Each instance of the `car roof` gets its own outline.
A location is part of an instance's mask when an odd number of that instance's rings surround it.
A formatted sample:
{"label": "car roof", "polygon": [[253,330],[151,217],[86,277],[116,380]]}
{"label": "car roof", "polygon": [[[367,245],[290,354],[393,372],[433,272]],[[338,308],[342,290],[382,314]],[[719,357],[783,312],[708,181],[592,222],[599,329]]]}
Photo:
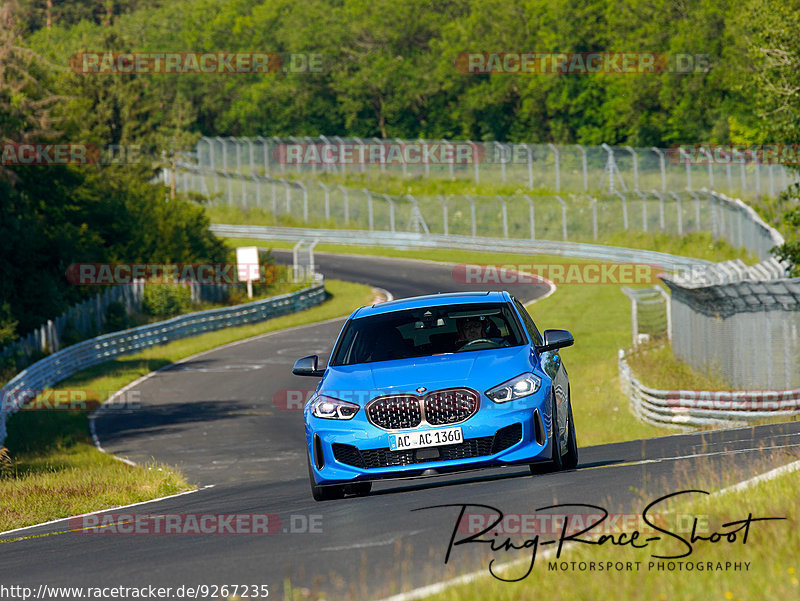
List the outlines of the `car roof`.
{"label": "car roof", "polygon": [[368,316],[424,307],[450,306],[479,303],[508,302],[509,296],[507,292],[501,291],[478,291],[474,292],[465,292],[443,293],[404,298],[359,308],[351,316],[351,320]]}

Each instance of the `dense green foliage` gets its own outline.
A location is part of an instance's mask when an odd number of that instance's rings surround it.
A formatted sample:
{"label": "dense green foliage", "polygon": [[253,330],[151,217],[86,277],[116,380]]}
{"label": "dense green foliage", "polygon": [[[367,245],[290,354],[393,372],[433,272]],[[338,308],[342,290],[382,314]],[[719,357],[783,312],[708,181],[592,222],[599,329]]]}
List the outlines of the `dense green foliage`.
{"label": "dense green foliage", "polygon": [[[239,75],[200,74],[136,77],[99,76],[128,111],[148,117],[127,127],[163,126],[176,102],[187,106],[192,129],[207,135],[344,135],[392,137],[438,137],[550,142],[625,143],[642,146],[714,141],[759,142],[776,134],[783,140],[798,130],[763,128],[760,116],[774,117],[775,99],[759,92],[787,76],[797,81],[797,64],[774,68],[774,58],[783,45],[797,58],[799,5],[797,1],[763,0],[618,1],[582,0],[410,0],[400,5],[390,0],[310,0],[300,3],[287,0],[186,0],[149,8],[153,2],[82,2],[74,7],[117,5],[113,20],[101,16],[75,25],[75,16],[65,17],[30,37],[30,44],[64,66],[79,51],[234,51],[320,54],[325,72]],[[696,72],[553,74],[465,74],[455,67],[460,52],[654,52],[671,58],[693,55],[701,66]]]}
{"label": "dense green foliage", "polygon": [[174,316],[186,311],[191,303],[191,293],[187,287],[176,285],[154,284],[145,285],[142,303],[144,312],[149,315],[163,319]]}

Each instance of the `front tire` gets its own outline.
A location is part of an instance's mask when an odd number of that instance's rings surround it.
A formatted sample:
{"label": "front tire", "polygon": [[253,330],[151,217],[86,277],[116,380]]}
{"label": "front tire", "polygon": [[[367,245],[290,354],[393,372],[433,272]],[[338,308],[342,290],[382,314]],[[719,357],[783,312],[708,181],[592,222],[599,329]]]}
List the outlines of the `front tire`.
{"label": "front tire", "polygon": [[316,484],[312,470],[310,457],[307,455],[308,474],[313,497],[315,501],[319,502],[324,501],[339,499],[344,496],[344,487],[335,485],[331,486],[320,486]]}
{"label": "front tire", "polygon": [[550,442],[552,459],[549,461],[530,464],[530,470],[532,474],[537,475],[560,471],[564,469],[560,446],[560,435],[557,414],[557,406],[554,394],[551,393],[551,424]]}
{"label": "front tire", "polygon": [[562,458],[562,469],[575,469],[578,464],[578,451],[576,439],[576,431],[573,419],[571,400],[571,393],[568,392],[568,428],[567,453]]}

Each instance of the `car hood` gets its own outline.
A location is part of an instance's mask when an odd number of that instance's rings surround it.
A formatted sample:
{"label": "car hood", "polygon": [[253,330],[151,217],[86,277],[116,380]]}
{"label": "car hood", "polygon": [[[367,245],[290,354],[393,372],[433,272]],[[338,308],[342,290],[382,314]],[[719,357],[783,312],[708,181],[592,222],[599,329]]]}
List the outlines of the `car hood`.
{"label": "car hood", "polygon": [[531,369],[533,359],[529,346],[524,346],[459,353],[371,363],[348,366],[329,367],[319,392],[363,403],[381,394],[392,393],[416,393],[417,388],[423,386],[429,390],[465,386],[483,391]]}

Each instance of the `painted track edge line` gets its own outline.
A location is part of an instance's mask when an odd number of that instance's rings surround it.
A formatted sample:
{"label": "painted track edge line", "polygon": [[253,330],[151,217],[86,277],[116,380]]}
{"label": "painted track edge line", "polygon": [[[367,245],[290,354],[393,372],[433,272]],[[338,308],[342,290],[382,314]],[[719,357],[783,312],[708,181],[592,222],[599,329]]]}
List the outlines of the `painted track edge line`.
{"label": "painted track edge line", "polygon": [[[399,593],[382,599],[379,601],[415,601],[441,592],[453,586],[468,584],[482,578],[490,577],[492,575],[486,570],[477,570],[447,580],[417,588],[403,593]],[[517,565],[529,562],[527,559],[523,559],[504,563],[492,568],[494,572],[498,573],[509,569]],[[556,554],[557,549],[550,549],[537,555],[537,559],[545,560]],[[572,545],[569,543],[563,546],[562,550],[566,549]]]}
{"label": "painted track edge line", "polygon": [[714,492],[709,496],[715,497],[734,492],[745,490],[759,483],[769,481],[785,474],[791,473],[800,469],[800,459],[790,463],[768,471],[748,479]]}
{"label": "painted track edge line", "polygon": [[[206,486],[153,499],[120,506],[116,506],[97,510],[56,519],[0,532],[0,537],[5,535],[43,526],[57,523],[76,518],[122,509],[174,498],[194,493],[214,487],[216,485],[206,485]],[[0,540],[0,543],[4,541]]]}

